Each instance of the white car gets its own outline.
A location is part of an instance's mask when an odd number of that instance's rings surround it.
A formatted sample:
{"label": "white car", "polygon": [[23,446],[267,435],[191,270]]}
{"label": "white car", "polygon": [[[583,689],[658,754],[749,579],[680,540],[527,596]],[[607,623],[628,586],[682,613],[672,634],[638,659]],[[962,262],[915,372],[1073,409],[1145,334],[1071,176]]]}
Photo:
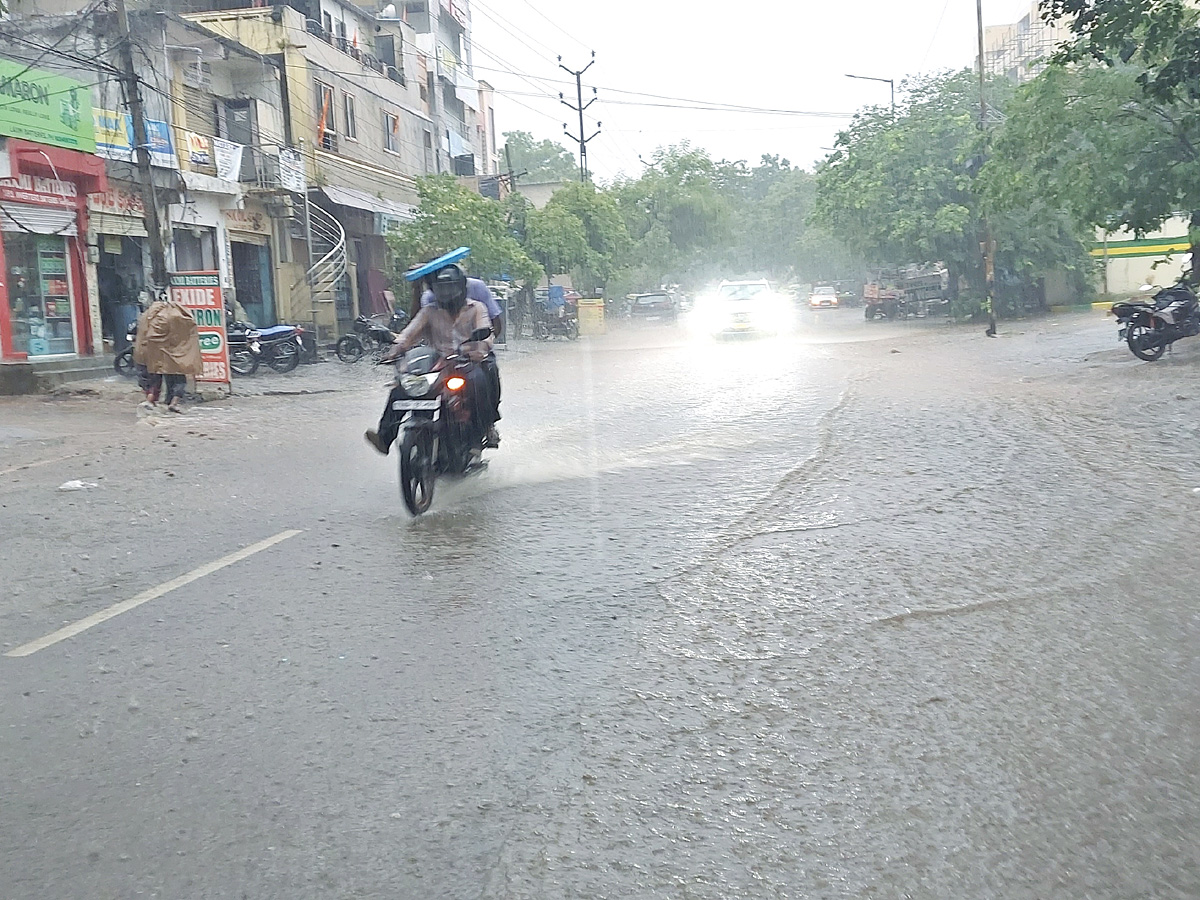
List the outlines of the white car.
{"label": "white car", "polygon": [[809,297],[809,306],[814,309],[823,308],[836,308],[839,304],[836,288],[832,286],[818,286],[812,292]]}
{"label": "white car", "polygon": [[744,334],[778,334],[790,327],[792,310],[786,298],[774,290],[767,280],[723,281],[715,291],[697,298],[693,312],[693,320],[701,331],[713,335]]}

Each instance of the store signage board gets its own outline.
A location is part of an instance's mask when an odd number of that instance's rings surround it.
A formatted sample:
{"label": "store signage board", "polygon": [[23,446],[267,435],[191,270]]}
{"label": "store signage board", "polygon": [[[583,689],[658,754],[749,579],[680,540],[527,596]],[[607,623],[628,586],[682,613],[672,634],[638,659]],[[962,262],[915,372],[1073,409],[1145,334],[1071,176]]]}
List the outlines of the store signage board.
{"label": "store signage board", "polygon": [[[110,110],[93,109],[96,155],[116,161],[132,162],[136,161],[132,119],[129,114]],[[152,165],[163,168],[178,169],[178,163],[171,128],[166,122],[148,119],[145,123]]]}
{"label": "store signage board", "polygon": [[189,310],[196,321],[204,372],[196,381],[230,384],[230,373],[224,305],[219,273],[215,271],[177,272],[170,275],[170,298]]}
{"label": "store signage board", "polygon": [[21,138],[48,145],[90,153],[95,151],[96,145],[91,110],[90,88],[78,81],[5,59],[0,59],[0,135]]}
{"label": "store signage board", "polygon": [[8,178],[0,178],[0,200],[70,209],[76,208],[77,203],[77,189],[75,183],[27,175],[21,175]]}

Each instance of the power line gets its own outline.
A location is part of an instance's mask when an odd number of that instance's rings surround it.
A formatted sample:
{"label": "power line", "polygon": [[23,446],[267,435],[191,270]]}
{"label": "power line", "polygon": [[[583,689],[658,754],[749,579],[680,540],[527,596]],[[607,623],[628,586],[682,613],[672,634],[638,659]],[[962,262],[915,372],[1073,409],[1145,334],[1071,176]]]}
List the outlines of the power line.
{"label": "power line", "polygon": [[559,32],[577,44],[582,48],[588,50],[592,49],[581,41],[565,30],[543,13],[528,0],[522,0],[532,11],[543,19]]}

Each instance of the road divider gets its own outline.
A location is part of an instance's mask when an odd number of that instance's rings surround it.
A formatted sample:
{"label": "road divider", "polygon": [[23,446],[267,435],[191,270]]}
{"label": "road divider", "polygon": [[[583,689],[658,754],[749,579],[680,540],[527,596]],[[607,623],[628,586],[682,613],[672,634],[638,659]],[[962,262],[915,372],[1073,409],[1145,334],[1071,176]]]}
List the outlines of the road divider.
{"label": "road divider", "polygon": [[301,533],[301,530],[287,530],[206,564],[99,612],[64,627],[50,634],[9,651],[4,655],[16,658],[25,657],[79,634],[93,627],[218,571],[272,547]]}

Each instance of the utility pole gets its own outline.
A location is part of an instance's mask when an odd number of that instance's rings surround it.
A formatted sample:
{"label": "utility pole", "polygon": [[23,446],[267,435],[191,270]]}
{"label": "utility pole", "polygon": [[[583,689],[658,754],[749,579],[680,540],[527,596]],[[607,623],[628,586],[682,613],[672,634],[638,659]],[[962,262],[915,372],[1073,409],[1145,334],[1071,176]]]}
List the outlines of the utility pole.
{"label": "utility pole", "polygon": [[162,221],[153,182],[150,148],[139,81],[134,64],[130,29],[124,0],[114,0],[120,42],[118,49],[124,87],[133,127],[136,159],[139,174],[144,212],[144,222],[150,243],[152,294],[157,300],[158,291],[167,289],[169,279],[166,248]]}
{"label": "utility pole", "polygon": [[[989,337],[996,337],[997,327],[994,306],[994,281],[996,244],[992,237],[985,210],[982,216],[983,240],[981,244],[986,288],[986,304],[989,320],[989,325],[985,332]],[[985,89],[985,62],[984,29],[982,7],[982,0],[976,0],[977,10],[978,54],[980,106],[980,127],[984,143],[983,152],[985,160],[990,147],[987,125],[987,105]]]}
{"label": "utility pole", "polygon": [[574,106],[566,101],[560,92],[560,100],[564,105],[578,113],[579,123],[579,132],[578,136],[572,134],[564,122],[564,133],[579,145],[580,161],[580,179],[581,183],[586,181],[588,176],[587,157],[587,144],[599,135],[601,123],[597,122],[597,131],[589,137],[584,137],[584,111],[596,101],[596,90],[593,86],[593,97],[585,105],[582,100],[582,76],[595,62],[595,52],[593,51],[591,60],[583,69],[578,71],[572,70],[562,64],[562,56],[558,57],[559,67],[575,77],[577,89],[577,102]]}

